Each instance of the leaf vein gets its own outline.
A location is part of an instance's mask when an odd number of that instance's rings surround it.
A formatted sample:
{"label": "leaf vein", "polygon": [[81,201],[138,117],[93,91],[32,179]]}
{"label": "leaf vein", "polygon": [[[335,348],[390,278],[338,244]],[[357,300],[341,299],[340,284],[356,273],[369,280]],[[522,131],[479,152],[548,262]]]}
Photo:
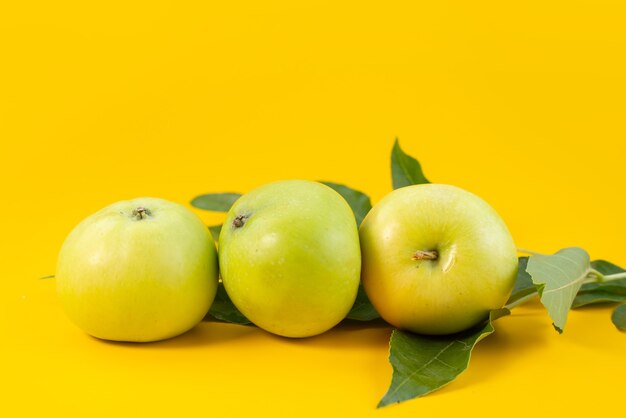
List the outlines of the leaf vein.
{"label": "leaf vein", "polygon": [[457,341],[452,341],[438,352],[433,358],[417,369],[408,375],[388,396],[392,396],[396,394],[400,389],[402,387],[407,383],[408,383],[411,378],[428,366],[436,360],[437,360],[439,356],[453,345]]}

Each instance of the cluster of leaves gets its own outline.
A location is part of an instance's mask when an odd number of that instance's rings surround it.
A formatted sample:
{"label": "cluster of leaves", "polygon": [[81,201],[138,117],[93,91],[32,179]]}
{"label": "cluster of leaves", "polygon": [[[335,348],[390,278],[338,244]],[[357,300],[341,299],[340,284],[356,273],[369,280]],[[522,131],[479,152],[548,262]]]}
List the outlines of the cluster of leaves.
{"label": "cluster of leaves", "polygon": [[[438,389],[451,382],[468,367],[472,350],[477,343],[494,332],[493,321],[510,313],[511,309],[532,298],[539,297],[553,322],[553,326],[559,333],[563,332],[570,309],[597,303],[626,302],[626,270],[604,260],[591,261],[587,252],[579,247],[564,248],[552,255],[533,254],[527,257],[520,257],[516,284],[506,305],[501,309],[493,311],[485,321],[471,329],[456,334],[444,336],[431,336],[419,335],[400,330],[393,330],[390,341],[389,360],[393,369],[391,385],[379,403],[380,407],[422,396]],[[404,152],[396,139],[391,156],[392,185],[394,189],[411,185],[429,183],[418,161]],[[250,323],[231,302],[221,284],[215,301],[209,313],[212,318],[222,321],[246,325]],[[366,194],[341,184],[324,182],[344,197],[351,207],[359,225],[372,207],[370,199]],[[213,211],[227,211],[240,195],[236,193],[214,193],[199,196],[192,200],[192,205],[198,208]],[[347,316],[349,320],[368,321],[378,319],[378,314],[368,299],[364,289],[360,286],[356,302]],[[621,303],[613,312],[612,321],[619,330],[626,331],[626,303]],[[208,227],[217,241],[221,225]]]}

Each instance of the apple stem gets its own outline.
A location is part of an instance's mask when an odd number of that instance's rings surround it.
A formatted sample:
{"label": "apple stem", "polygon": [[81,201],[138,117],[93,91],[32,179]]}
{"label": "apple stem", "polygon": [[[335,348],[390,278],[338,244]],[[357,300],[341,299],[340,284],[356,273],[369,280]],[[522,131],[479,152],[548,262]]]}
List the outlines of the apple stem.
{"label": "apple stem", "polygon": [[235,228],[239,228],[243,226],[245,222],[246,216],[244,215],[239,215],[235,217],[232,223],[232,224]]}
{"label": "apple stem", "polygon": [[506,305],[503,307],[510,310],[538,296],[538,294],[536,291],[534,292]]}
{"label": "apple stem", "polygon": [[414,260],[435,260],[437,259],[439,254],[436,250],[420,250],[416,251],[412,258]]}
{"label": "apple stem", "polygon": [[139,207],[134,210],[133,210],[132,214],[137,220],[141,220],[146,218],[147,216],[151,215],[151,211],[146,208],[142,207]]}

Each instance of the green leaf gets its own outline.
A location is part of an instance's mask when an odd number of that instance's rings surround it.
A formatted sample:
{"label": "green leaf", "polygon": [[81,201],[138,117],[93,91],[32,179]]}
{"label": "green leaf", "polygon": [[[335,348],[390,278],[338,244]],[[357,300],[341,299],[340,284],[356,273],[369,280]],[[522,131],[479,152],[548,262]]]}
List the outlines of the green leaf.
{"label": "green leaf", "polygon": [[209,311],[209,315],[214,318],[221,321],[237,324],[247,325],[252,323],[234,306],[221,282],[218,287],[215,299]]}
{"label": "green leaf", "polygon": [[349,319],[361,321],[368,321],[380,318],[380,316],[375,309],[368,298],[366,293],[362,285],[360,283],[358,290],[357,297],[353,306],[349,313],[347,314],[346,318]]}
{"label": "green leaf", "polygon": [[330,187],[340,194],[347,202],[353,211],[358,225],[360,224],[372,207],[370,198],[364,193],[341,184],[329,182],[320,182]]}
{"label": "green leaf", "polygon": [[[611,280],[613,281],[587,283],[583,284],[574,301],[572,307],[576,308],[587,305],[596,303],[619,302],[626,302],[626,279]],[[623,268],[604,260],[596,260],[591,263],[591,267],[604,275],[608,275],[622,273],[626,272]]]}
{"label": "green leaf", "polygon": [[211,234],[215,242],[216,242],[219,240],[219,236],[221,231],[222,225],[213,225],[215,226],[210,226],[208,227]]}
{"label": "green leaf", "polygon": [[393,368],[392,382],[387,392],[377,406],[380,407],[422,396],[434,391],[448,384],[464,371],[468,366],[472,350],[477,343],[494,331],[492,324],[494,320],[509,313],[508,309],[499,309],[491,312],[488,320],[469,330],[456,334],[445,336],[433,336],[419,335],[397,330],[393,331],[390,343],[390,349],[389,360]]}
{"label": "green leaf", "polygon": [[527,270],[537,288],[542,302],[553,321],[553,325],[558,332],[562,333],[567,320],[567,315],[578,292],[591,269],[589,255],[582,248],[572,247],[563,249],[552,255],[535,255],[529,258]]}
{"label": "green leaf", "polygon": [[626,272],[626,270],[619,266],[605,260],[595,260],[591,263],[591,267],[599,272],[604,275],[610,275],[615,274],[622,273]]}
{"label": "green leaf", "polygon": [[191,205],[197,208],[210,211],[227,212],[233,204],[241,195],[236,193],[212,193],[198,196],[191,201]]}
{"label": "green leaf", "polygon": [[606,285],[606,289],[598,289],[587,292],[579,292],[572,305],[572,308],[577,308],[592,304],[603,303],[626,302],[626,279],[621,279],[619,284],[615,283],[619,281],[617,281],[610,283],[600,283],[600,285]]}
{"label": "green leaf", "polygon": [[405,153],[404,153],[399,144],[398,138],[396,140],[392,149],[391,160],[391,165],[393,189],[419,184],[430,183],[424,175],[420,164],[416,159]]}
{"label": "green leaf", "polygon": [[616,308],[612,314],[611,318],[614,325],[621,331],[626,331],[626,304],[621,304]]}
{"label": "green leaf", "polygon": [[537,292],[537,289],[534,284],[530,275],[526,270],[528,262],[528,257],[520,257],[518,260],[518,269],[517,276],[514,288],[508,301],[507,300],[507,305],[511,304],[519,300]]}

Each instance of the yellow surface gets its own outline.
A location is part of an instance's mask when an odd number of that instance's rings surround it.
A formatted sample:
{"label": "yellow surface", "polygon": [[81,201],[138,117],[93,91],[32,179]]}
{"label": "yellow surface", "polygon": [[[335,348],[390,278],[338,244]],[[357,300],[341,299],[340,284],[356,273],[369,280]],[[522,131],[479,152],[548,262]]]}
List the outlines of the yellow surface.
{"label": "yellow surface", "polygon": [[[536,1],[520,2],[193,2],[56,2],[4,1],[0,6],[0,218],[2,269],[0,296],[0,416],[131,415],[212,416],[455,416],[474,415],[525,416],[602,414],[622,410],[626,336],[614,330],[607,307],[572,312],[564,335],[556,335],[541,307],[532,304],[497,322],[497,333],[478,345],[469,370],[445,389],[427,397],[376,411],[375,406],[387,387],[391,372],[387,362],[388,327],[344,326],[319,337],[297,341],[275,337],[255,329],[207,322],[180,338],[149,345],[110,344],[90,338],[68,322],[55,298],[54,282],[36,279],[54,272],[56,255],[66,234],[82,218],[113,201],[145,195],[185,202],[202,191],[246,191],[267,181],[286,178],[329,179],[368,191],[375,202],[390,190],[388,158],[394,136],[399,136],[405,149],[420,159],[430,180],[466,187],[489,201],[506,220],[519,246],[550,252],[567,245],[582,245],[595,258],[602,257],[626,266],[625,179],[626,113],[626,11],[622,1]],[[219,215],[202,214],[207,223],[219,222]]]}

